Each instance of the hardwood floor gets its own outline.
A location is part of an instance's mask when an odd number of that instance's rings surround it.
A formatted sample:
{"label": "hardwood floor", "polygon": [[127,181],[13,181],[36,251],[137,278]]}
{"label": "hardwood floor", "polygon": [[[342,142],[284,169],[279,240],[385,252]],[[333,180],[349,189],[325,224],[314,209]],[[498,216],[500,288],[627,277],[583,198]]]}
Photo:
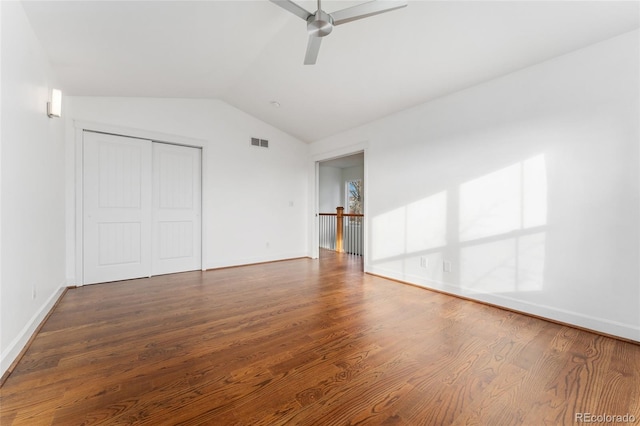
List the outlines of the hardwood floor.
{"label": "hardwood floor", "polygon": [[634,416],[640,422],[640,346],[364,274],[358,257],[325,253],[321,261],[305,259],[205,272],[195,272],[83,287],[68,291],[1,390],[1,425],[183,424],[242,425],[336,425],[359,424],[386,425],[444,425],[574,424],[578,413]]}

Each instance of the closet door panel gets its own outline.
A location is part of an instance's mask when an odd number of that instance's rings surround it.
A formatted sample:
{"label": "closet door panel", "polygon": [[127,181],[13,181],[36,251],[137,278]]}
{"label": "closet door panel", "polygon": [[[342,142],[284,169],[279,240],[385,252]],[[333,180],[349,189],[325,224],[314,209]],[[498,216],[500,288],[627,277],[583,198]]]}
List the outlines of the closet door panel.
{"label": "closet door panel", "polygon": [[153,143],[153,227],[152,274],[155,275],[201,269],[201,149],[160,143]]}
{"label": "closet door panel", "polygon": [[147,140],[88,132],[84,132],[83,139],[83,270],[85,284],[113,281],[149,276],[151,269],[151,184],[151,162],[152,142]]}

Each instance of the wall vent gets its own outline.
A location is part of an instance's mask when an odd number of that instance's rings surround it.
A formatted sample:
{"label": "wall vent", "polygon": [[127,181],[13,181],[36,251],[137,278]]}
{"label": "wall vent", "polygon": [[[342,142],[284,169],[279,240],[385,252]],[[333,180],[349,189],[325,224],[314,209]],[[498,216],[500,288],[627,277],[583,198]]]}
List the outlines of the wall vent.
{"label": "wall vent", "polygon": [[251,141],[251,145],[254,146],[268,148],[269,146],[269,141],[265,139],[253,138],[252,136]]}

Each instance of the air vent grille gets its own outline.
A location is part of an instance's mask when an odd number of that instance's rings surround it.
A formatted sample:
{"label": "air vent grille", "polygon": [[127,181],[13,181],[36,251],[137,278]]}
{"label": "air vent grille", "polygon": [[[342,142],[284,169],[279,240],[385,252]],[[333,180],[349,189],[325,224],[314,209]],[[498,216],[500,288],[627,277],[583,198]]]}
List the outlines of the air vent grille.
{"label": "air vent grille", "polygon": [[251,141],[251,145],[253,146],[267,148],[269,147],[269,141],[265,139],[253,138],[252,136]]}

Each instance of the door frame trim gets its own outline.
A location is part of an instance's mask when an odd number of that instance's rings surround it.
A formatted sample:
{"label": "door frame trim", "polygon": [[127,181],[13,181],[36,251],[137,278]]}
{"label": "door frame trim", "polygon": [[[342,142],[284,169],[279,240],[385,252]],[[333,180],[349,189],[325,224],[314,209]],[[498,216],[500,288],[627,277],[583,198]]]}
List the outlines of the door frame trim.
{"label": "door frame trim", "polygon": [[83,164],[83,135],[85,131],[99,133],[150,140],[156,142],[201,149],[201,215],[200,219],[201,247],[201,270],[206,270],[205,262],[207,250],[207,245],[204,237],[207,233],[207,226],[204,219],[207,215],[205,198],[206,190],[206,153],[206,140],[152,131],[78,120],[73,120],[74,136],[74,156],[73,160],[75,172],[74,193],[74,201],[75,205],[73,221],[75,225],[75,236],[66,240],[74,242],[74,259],[75,265],[71,268],[75,273],[75,277],[69,285],[84,286],[83,257],[84,248],[83,243],[84,239],[83,230]]}

